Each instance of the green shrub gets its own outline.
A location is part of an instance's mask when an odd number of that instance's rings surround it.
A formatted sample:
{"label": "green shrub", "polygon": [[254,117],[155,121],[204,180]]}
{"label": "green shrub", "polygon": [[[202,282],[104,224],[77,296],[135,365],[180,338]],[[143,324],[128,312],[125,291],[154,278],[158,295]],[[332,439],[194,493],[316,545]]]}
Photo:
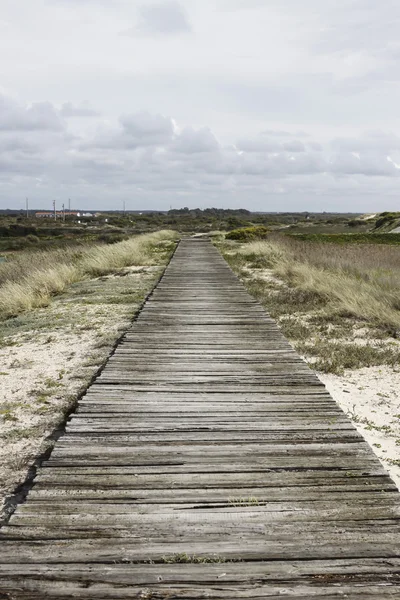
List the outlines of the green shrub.
{"label": "green shrub", "polygon": [[37,235],[33,234],[30,234],[26,236],[26,241],[33,244],[38,244],[40,241],[39,237]]}
{"label": "green shrub", "polygon": [[375,229],[377,229],[387,225],[389,225],[400,219],[400,213],[388,212],[384,212],[379,215],[379,217],[375,224]]}
{"label": "green shrub", "polygon": [[113,233],[111,234],[103,234],[99,236],[98,240],[109,244],[113,244],[128,240],[130,236],[119,233]]}
{"label": "green shrub", "polygon": [[226,235],[226,239],[235,241],[239,241],[243,242],[256,240],[259,239],[265,239],[270,232],[268,228],[264,226],[255,226],[251,227],[246,227],[233,230]]}

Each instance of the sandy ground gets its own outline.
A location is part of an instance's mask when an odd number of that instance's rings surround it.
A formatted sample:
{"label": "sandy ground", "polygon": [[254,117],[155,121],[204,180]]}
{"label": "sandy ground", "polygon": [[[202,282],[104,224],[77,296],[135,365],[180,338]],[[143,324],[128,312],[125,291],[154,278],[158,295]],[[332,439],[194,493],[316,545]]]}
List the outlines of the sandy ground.
{"label": "sandy ground", "polygon": [[400,490],[400,372],[386,366],[380,367],[370,367],[352,371],[348,371],[342,376],[317,373],[320,379],[324,383],[334,399],[351,419],[353,423],[372,448],[390,474]]}
{"label": "sandy ground", "polygon": [[141,303],[162,272],[160,267],[132,267],[121,273],[75,284],[67,293],[54,300],[49,307],[33,311],[3,324],[0,352],[0,504],[25,478],[29,467],[38,455],[51,446],[53,442],[45,439],[64,421],[65,415],[75,404],[78,396],[84,391],[94,375],[107,358],[116,340],[129,326]]}
{"label": "sandy ground", "polygon": [[[34,341],[24,341],[23,336],[15,336],[6,340],[16,345],[4,347],[0,350],[0,382],[1,386],[0,399],[0,435],[1,439],[0,458],[0,494],[4,495],[24,479],[27,463],[31,462],[38,453],[47,447],[42,441],[62,420],[63,416],[84,385],[82,374],[82,364],[94,347],[96,339],[96,332],[76,333],[58,332],[57,336],[36,333]],[[95,370],[95,366],[85,369],[88,379]]]}

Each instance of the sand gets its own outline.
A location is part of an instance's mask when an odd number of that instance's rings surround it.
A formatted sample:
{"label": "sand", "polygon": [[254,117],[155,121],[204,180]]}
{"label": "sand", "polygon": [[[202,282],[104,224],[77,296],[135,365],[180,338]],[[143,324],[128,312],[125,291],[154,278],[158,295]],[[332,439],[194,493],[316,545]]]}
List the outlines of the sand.
{"label": "sand", "polygon": [[93,377],[109,355],[115,342],[129,327],[145,295],[151,290],[162,271],[159,267],[131,267],[120,273],[76,284],[63,296],[54,300],[48,307],[32,311],[10,323],[9,328],[15,327],[16,333],[1,338],[0,358],[0,505],[25,479],[29,468],[38,456],[55,443],[47,438],[65,421],[65,416],[75,405],[80,394],[84,392]]}
{"label": "sand", "polygon": [[355,426],[369,444],[393,479],[400,490],[400,372],[388,366],[379,367],[370,367],[352,371],[346,371],[343,376],[317,373],[320,379],[324,383],[334,399],[350,418]]}

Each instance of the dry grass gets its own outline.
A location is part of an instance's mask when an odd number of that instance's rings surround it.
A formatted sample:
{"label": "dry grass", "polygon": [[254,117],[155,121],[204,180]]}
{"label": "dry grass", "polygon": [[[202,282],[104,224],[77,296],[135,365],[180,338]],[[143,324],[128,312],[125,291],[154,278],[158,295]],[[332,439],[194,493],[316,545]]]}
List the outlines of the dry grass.
{"label": "dry grass", "polygon": [[353,246],[318,244],[297,241],[282,237],[277,237],[271,241],[255,242],[241,246],[228,258],[239,267],[249,266],[254,269],[261,268],[269,268],[293,289],[314,295],[318,303],[324,302],[331,312],[343,316],[350,316],[392,330],[400,329],[400,248],[393,246],[380,246],[366,245],[361,247]]}
{"label": "dry grass", "polygon": [[176,240],[177,236],[176,233],[171,231],[160,231],[155,233],[140,236],[112,245],[95,246],[84,253],[79,263],[79,269],[84,275],[97,276],[111,273],[128,266],[133,266],[144,265],[148,266],[156,264],[155,253],[160,242]]}
{"label": "dry grass", "polygon": [[78,272],[76,267],[63,264],[60,264],[55,267],[44,269],[37,268],[18,282],[9,281],[3,284],[0,288],[0,315],[5,318],[17,315],[21,312],[49,304],[51,296],[62,292],[69,285],[79,279]]}
{"label": "dry grass", "polygon": [[162,231],[140,236],[111,245],[95,245],[86,249],[69,248],[31,253],[24,252],[16,256],[11,260],[0,265],[0,314],[1,318],[7,318],[35,308],[48,305],[52,296],[62,293],[72,283],[88,278],[108,274],[128,266],[139,265],[152,265],[158,262],[159,253],[169,249],[162,244],[168,244],[177,238],[176,233],[171,231]]}
{"label": "dry grass", "polygon": [[346,370],[353,370],[368,367],[387,365],[393,367],[397,367],[400,363],[400,348],[396,345],[382,342],[378,345],[370,343],[368,344],[362,344],[334,340],[318,339],[319,340],[306,341],[296,344],[296,349],[309,358],[310,366],[318,371],[325,373],[332,373],[338,375],[342,374]]}
{"label": "dry grass", "polygon": [[240,276],[252,295],[257,298],[277,321],[284,334],[307,359],[312,368],[325,373],[341,374],[346,370],[382,365],[400,366],[400,349],[398,341],[389,339],[400,335],[400,248],[393,246],[375,246],[365,245],[361,247],[327,244],[319,244],[295,240],[281,236],[276,236],[268,240],[242,244],[226,242],[219,246],[232,267]]}
{"label": "dry grass", "polygon": [[16,253],[5,262],[0,263],[0,287],[7,283],[20,283],[28,275],[40,270],[45,271],[61,265],[74,265],[82,254],[82,247],[70,247],[62,249],[31,251],[24,251]]}

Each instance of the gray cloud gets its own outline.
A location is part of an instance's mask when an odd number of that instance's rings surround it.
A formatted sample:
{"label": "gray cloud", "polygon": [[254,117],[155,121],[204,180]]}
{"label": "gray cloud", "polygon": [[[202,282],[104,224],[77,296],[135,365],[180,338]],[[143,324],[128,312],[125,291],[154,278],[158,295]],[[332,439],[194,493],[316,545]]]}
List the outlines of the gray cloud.
{"label": "gray cloud", "polygon": [[305,147],[303,143],[301,141],[297,140],[292,140],[291,142],[287,142],[283,144],[283,149],[287,152],[297,153],[301,152],[305,152]]}
{"label": "gray cloud", "polygon": [[152,115],[147,112],[141,112],[135,114],[125,115],[120,117],[120,122],[126,135],[133,144],[137,146],[158,145],[169,142],[173,136],[173,123],[171,118],[160,115]]}
{"label": "gray cloud", "polygon": [[320,143],[314,142],[308,142],[307,146],[312,150],[316,151],[317,152],[321,152],[323,151],[323,147]]}
{"label": "gray cloud", "polygon": [[240,139],[236,144],[236,146],[239,150],[247,152],[261,152],[272,153],[287,152],[294,153],[305,152],[305,147],[303,142],[299,140],[292,140],[289,142],[282,143],[281,141],[272,138],[268,139],[264,131],[259,137],[251,139]]}
{"label": "gray cloud", "polygon": [[10,134],[2,132],[0,135],[0,154],[5,154],[9,155],[12,153],[21,153],[32,154],[36,153],[40,150],[40,146],[29,140],[14,134]]}
{"label": "gray cloud", "polygon": [[331,143],[333,150],[341,152],[345,151],[352,152],[367,152],[374,155],[379,154],[387,155],[394,151],[400,150],[400,137],[392,133],[378,132],[369,132],[357,137],[334,138]]}
{"label": "gray cloud", "polygon": [[310,135],[303,131],[299,131],[295,133],[287,131],[277,130],[272,130],[268,129],[261,132],[261,135],[264,135],[270,137],[277,137],[279,138],[283,137],[285,138],[289,137],[294,138],[292,137],[299,138],[306,138]]}
{"label": "gray cloud", "polygon": [[197,130],[191,127],[185,127],[179,135],[177,135],[173,146],[174,150],[181,153],[190,154],[214,152],[219,149],[219,144],[216,138],[209,128],[204,128]]}
{"label": "gray cloud", "polygon": [[382,157],[379,159],[378,157],[364,156],[357,157],[352,153],[343,153],[333,157],[330,171],[341,176],[352,175],[363,175],[369,177],[398,177],[400,172],[393,163]]}
{"label": "gray cloud", "polygon": [[156,34],[167,35],[173,35],[192,32],[192,28],[185,11],[181,4],[173,0],[165,0],[167,1],[151,4],[146,3],[139,8],[139,19],[137,27],[131,31],[131,33],[138,32],[143,34],[158,35]]}
{"label": "gray cloud", "polygon": [[84,105],[74,106],[71,102],[67,102],[62,105],[60,111],[60,115],[65,118],[76,117],[95,117],[100,116],[98,112],[91,108]]}
{"label": "gray cloud", "polygon": [[0,131],[23,131],[48,130],[59,131],[63,129],[63,124],[54,107],[50,102],[39,102],[24,106],[12,99],[4,95],[0,95]]}
{"label": "gray cloud", "polygon": [[353,178],[379,179],[392,180],[400,175],[395,159],[388,160],[387,150],[400,148],[398,137],[378,132],[369,133],[359,138],[334,139],[328,144],[304,144],[302,140],[272,140],[261,134],[238,142],[236,146],[221,144],[209,128],[177,127],[171,117],[142,112],[122,115],[116,123],[104,125],[84,140],[65,131],[51,132],[31,131],[29,140],[23,130],[11,134],[0,134],[0,184],[11,181],[20,186],[33,185],[44,191],[56,187],[77,190],[116,188],[123,194],[137,187],[142,195],[154,194],[165,199],[173,192],[189,197],[204,194],[257,194],[264,188],[283,194],[295,189],[310,189],[314,177],[315,189],[335,190],[339,181],[348,181],[349,189],[355,188]]}
{"label": "gray cloud", "polygon": [[239,139],[236,144],[236,146],[240,151],[247,152],[278,152],[281,150],[282,146],[278,141],[260,137],[252,139]]}
{"label": "gray cloud", "polygon": [[326,27],[321,28],[315,48],[325,53],[338,52],[358,52],[363,51],[371,55],[381,52],[390,52],[390,46],[388,40],[397,38],[400,24],[400,6],[396,0],[387,0],[383,3],[379,4],[372,0],[355,0],[346,3],[346,10],[337,10],[337,4],[328,8],[328,19],[325,18]]}

